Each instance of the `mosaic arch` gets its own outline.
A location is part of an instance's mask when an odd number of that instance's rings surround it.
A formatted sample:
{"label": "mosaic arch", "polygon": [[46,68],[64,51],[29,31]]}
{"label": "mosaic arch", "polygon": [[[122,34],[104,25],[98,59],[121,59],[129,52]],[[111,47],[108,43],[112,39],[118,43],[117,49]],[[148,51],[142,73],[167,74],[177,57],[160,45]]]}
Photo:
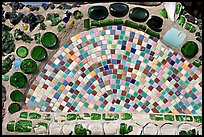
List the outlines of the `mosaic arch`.
{"label": "mosaic arch", "polygon": [[143,32],[126,26],[113,26],[95,28],[80,33],[72,37],[61,47],[44,67],[36,78],[27,94],[25,109],[30,110],[46,112],[85,112],[90,110],[99,112],[103,111],[112,112],[124,112],[131,111],[151,113],[170,113],[201,114],[202,102],[201,83],[202,79],[200,71],[177,53],[170,49],[164,48],[164,44],[158,39]]}

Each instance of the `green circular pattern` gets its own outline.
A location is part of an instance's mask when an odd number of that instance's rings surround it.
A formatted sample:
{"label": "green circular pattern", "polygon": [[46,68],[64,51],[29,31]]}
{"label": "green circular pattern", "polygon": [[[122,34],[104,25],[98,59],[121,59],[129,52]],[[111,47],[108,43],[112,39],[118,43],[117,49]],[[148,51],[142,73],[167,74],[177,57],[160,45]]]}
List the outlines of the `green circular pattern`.
{"label": "green circular pattern", "polygon": [[10,95],[11,100],[17,102],[21,101],[21,100],[23,97],[23,93],[22,92],[18,90],[14,90]]}
{"label": "green circular pattern", "polygon": [[28,55],[28,49],[24,46],[19,47],[16,51],[16,53],[19,57],[24,58]]}
{"label": "green circular pattern", "polygon": [[13,74],[10,78],[10,84],[15,87],[17,88],[21,88],[25,87],[26,84],[28,80],[27,81],[27,77],[22,73],[20,72],[17,72],[13,73]]}
{"label": "green circular pattern", "polygon": [[41,46],[36,46],[32,49],[31,53],[31,57],[36,61],[40,61],[44,60],[47,56],[47,52],[46,49]]}
{"label": "green circular pattern", "polygon": [[30,59],[25,59],[21,62],[21,66],[20,67],[22,71],[26,74],[30,74],[36,71],[37,69],[37,64],[34,60]]}
{"label": "green circular pattern", "polygon": [[43,46],[49,49],[50,49],[56,46],[58,42],[58,38],[57,37],[54,33],[50,32],[47,32],[43,34],[41,38],[41,42]]}
{"label": "green circular pattern", "polygon": [[8,107],[9,112],[12,114],[21,110],[21,106],[17,103],[13,103],[9,105],[11,106]]}

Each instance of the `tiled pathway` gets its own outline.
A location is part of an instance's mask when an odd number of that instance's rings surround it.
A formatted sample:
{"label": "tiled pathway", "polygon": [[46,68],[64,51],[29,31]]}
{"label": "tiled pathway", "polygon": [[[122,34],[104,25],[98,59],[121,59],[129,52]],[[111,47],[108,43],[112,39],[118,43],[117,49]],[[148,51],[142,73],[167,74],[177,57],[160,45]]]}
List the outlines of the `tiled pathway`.
{"label": "tiled pathway", "polygon": [[140,111],[159,113],[172,113],[201,114],[202,106],[202,79],[201,72],[174,51],[170,49],[166,49],[158,39],[143,32],[124,26],[107,26],[105,27],[95,28],[88,31],[84,31],[68,40],[59,50],[41,71],[32,85],[27,95],[25,109],[29,109],[37,111],[58,112],[79,112],[86,112],[87,110],[124,112],[125,111]]}

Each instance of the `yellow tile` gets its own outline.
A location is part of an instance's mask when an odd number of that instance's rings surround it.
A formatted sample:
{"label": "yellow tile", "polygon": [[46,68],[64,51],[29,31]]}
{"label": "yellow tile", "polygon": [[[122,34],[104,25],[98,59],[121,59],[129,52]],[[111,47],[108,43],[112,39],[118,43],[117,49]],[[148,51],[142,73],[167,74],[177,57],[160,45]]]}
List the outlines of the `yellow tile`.
{"label": "yellow tile", "polygon": [[96,75],[94,71],[93,70],[90,74],[92,77]]}
{"label": "yellow tile", "polygon": [[73,54],[71,57],[72,60],[75,60],[76,58],[75,54],[74,56]]}
{"label": "yellow tile", "polygon": [[188,66],[184,64],[182,67],[185,71],[188,67]]}
{"label": "yellow tile", "polygon": [[131,47],[130,46],[126,46],[126,50],[130,51]]}
{"label": "yellow tile", "polygon": [[61,88],[59,89],[63,91],[65,88],[64,84],[63,86],[62,84],[59,88]]}
{"label": "yellow tile", "polygon": [[179,112],[177,110],[173,109],[172,112],[174,114],[179,114]]}
{"label": "yellow tile", "polygon": [[153,69],[156,69],[157,66],[154,64],[152,66]]}
{"label": "yellow tile", "polygon": [[80,35],[78,33],[75,37],[77,40],[80,39]]}
{"label": "yellow tile", "polygon": [[156,58],[155,60],[154,58],[153,63],[157,64],[158,60]]}
{"label": "yellow tile", "polygon": [[70,51],[67,47],[65,50],[66,53],[69,53]]}
{"label": "yellow tile", "polygon": [[67,54],[66,57],[66,58],[70,58],[71,56],[71,54]]}

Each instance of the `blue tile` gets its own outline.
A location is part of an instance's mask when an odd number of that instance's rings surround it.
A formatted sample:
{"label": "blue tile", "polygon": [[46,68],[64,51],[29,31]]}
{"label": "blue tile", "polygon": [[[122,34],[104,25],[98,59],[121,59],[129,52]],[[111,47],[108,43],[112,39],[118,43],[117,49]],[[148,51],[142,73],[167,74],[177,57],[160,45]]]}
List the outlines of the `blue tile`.
{"label": "blue tile", "polygon": [[136,80],[132,79],[130,82],[133,84],[135,84]]}
{"label": "blue tile", "polygon": [[130,108],[130,105],[126,103],[125,103],[124,107],[128,109]]}
{"label": "blue tile", "polygon": [[146,48],[147,46],[147,49],[149,49],[153,46],[149,44],[147,44]]}
{"label": "blue tile", "polygon": [[151,110],[147,107],[144,111],[147,113]]}
{"label": "blue tile", "polygon": [[99,83],[99,85],[101,88],[105,87],[104,83]]}
{"label": "blue tile", "polygon": [[108,74],[112,74],[112,70],[108,70]]}
{"label": "blue tile", "polygon": [[142,36],[141,34],[139,37],[140,40],[143,40],[144,38],[143,34]]}
{"label": "blue tile", "polygon": [[57,93],[54,95],[54,98],[58,99],[60,95]]}
{"label": "blue tile", "polygon": [[123,46],[122,45],[121,50],[125,50],[126,46]]}
{"label": "blue tile", "polygon": [[170,51],[168,55],[170,57],[172,57],[173,55]]}
{"label": "blue tile", "polygon": [[141,63],[141,61],[137,60],[136,63],[138,65],[142,64]]}
{"label": "blue tile", "polygon": [[111,111],[113,112],[115,109],[116,108],[111,107],[110,110]]}
{"label": "blue tile", "polygon": [[152,68],[148,65],[147,64],[146,68],[148,71]]}
{"label": "blue tile", "polygon": [[104,69],[107,70],[109,69],[107,64],[105,67],[104,65]]}
{"label": "blue tile", "polygon": [[111,30],[110,33],[110,34],[115,35],[115,30]]}
{"label": "blue tile", "polygon": [[122,26],[118,25],[117,28],[117,30],[121,30],[122,28]]}
{"label": "blue tile", "polygon": [[67,86],[68,84],[69,83],[65,80],[63,83],[64,86]]}
{"label": "blue tile", "polygon": [[117,64],[117,60],[113,59],[112,60],[112,64]]}
{"label": "blue tile", "polygon": [[172,65],[172,67],[175,63],[172,59],[170,63]]}
{"label": "blue tile", "polygon": [[60,60],[62,60],[64,58],[61,54],[58,58]]}
{"label": "blue tile", "polygon": [[71,103],[69,102],[67,102],[66,106],[69,107],[71,106]]}
{"label": "blue tile", "polygon": [[131,32],[129,37],[130,37],[134,38],[135,34],[134,32]]}
{"label": "blue tile", "polygon": [[136,52],[136,49],[135,48],[131,48],[131,52],[134,53]]}
{"label": "blue tile", "polygon": [[152,73],[148,72],[147,75],[149,77],[153,76],[152,75]]}
{"label": "blue tile", "polygon": [[82,60],[85,58],[83,57],[85,56],[81,55],[78,57]]}

